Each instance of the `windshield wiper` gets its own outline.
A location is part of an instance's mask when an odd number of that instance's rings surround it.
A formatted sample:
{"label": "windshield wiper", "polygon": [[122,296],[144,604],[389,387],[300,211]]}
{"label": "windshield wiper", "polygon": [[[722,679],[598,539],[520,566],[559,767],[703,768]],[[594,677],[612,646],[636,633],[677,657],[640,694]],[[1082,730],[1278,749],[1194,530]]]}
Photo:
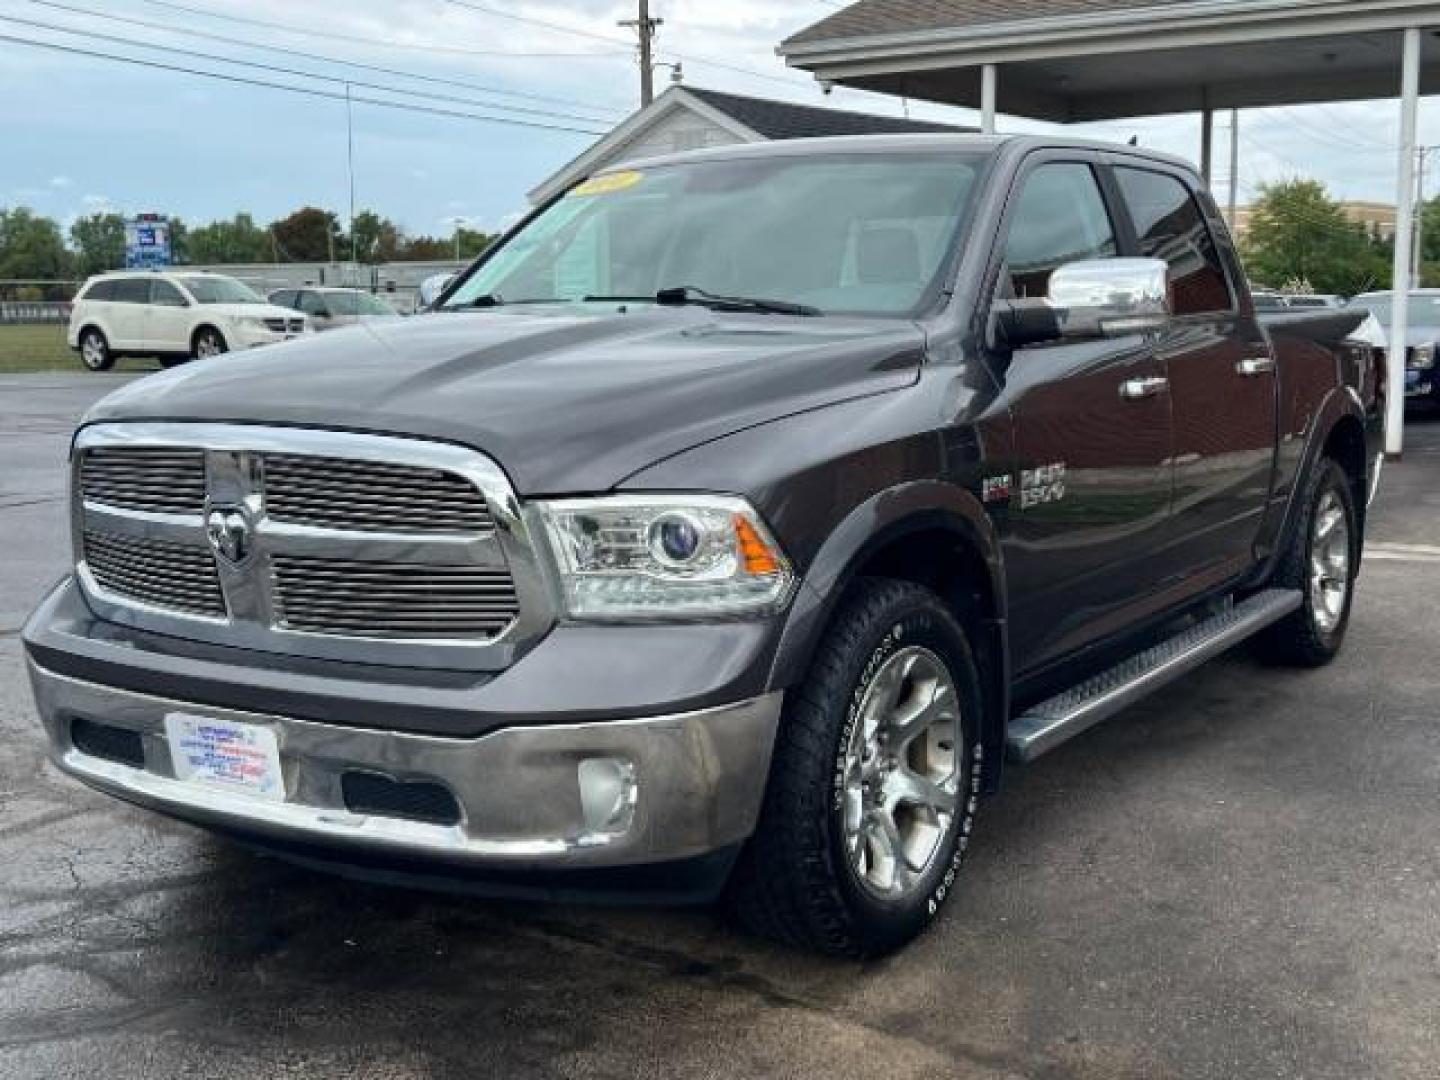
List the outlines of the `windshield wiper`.
{"label": "windshield wiper", "polygon": [[709,307],[716,310],[754,312],[813,317],[823,315],[821,309],[812,306],[786,301],[750,297],[719,295],[694,286],[678,286],[659,290],[654,299],[657,304],[677,306],[691,304]]}

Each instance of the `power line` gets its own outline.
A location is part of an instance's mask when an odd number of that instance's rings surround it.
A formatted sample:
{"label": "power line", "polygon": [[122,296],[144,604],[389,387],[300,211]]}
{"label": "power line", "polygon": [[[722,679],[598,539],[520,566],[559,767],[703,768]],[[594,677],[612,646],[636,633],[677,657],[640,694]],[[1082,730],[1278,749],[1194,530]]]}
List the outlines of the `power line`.
{"label": "power line", "polygon": [[[255,61],[240,60],[209,53],[188,50],[182,54],[195,59],[250,68],[275,73],[358,87],[381,92],[489,109],[500,109],[508,112],[589,123],[603,122],[596,118],[501,103],[495,103],[375,83]],[[9,22],[45,31],[55,32],[168,54],[180,52],[176,47],[146,42],[92,30],[82,30],[10,15]]]}
{"label": "power line", "polygon": [[373,47],[378,46],[434,53],[438,52],[464,56],[489,57],[554,58],[573,58],[602,55],[598,53],[571,53],[488,50],[471,49],[462,47],[391,41],[328,30],[322,31],[245,16],[209,11],[163,0],[142,0],[153,6],[231,22],[278,30],[297,35],[332,40],[342,40]]}
{"label": "power line", "polygon": [[[443,0],[449,4],[484,14],[541,27],[552,31],[603,42],[608,44],[631,46],[630,41],[530,16],[519,15],[472,0]],[[685,61],[731,71],[752,77],[790,85],[811,85],[807,80],[766,73],[703,54],[685,53],[671,49],[668,53]]]}
{"label": "power line", "polygon": [[[418,73],[265,43],[248,41],[243,39],[186,27],[173,26],[151,20],[112,14],[53,0],[27,0],[32,4],[80,15],[99,18],[155,30],[345,67],[374,72],[430,84],[469,89],[484,94],[559,104],[589,112],[610,113],[611,117],[617,116],[621,110],[603,109],[576,101],[530,94],[493,87],[471,81]],[[495,107],[511,108],[498,102]],[[596,53],[587,55],[601,56],[605,54]]]}
{"label": "power line", "polygon": [[[0,42],[23,45],[50,51],[112,61],[151,69],[191,75],[236,84],[281,90],[327,100],[346,101],[344,93],[194,68],[152,60],[147,60],[51,42],[41,41],[0,33]],[[601,136],[605,132],[579,127],[510,118],[353,95],[352,102],[400,111],[521,127]]]}

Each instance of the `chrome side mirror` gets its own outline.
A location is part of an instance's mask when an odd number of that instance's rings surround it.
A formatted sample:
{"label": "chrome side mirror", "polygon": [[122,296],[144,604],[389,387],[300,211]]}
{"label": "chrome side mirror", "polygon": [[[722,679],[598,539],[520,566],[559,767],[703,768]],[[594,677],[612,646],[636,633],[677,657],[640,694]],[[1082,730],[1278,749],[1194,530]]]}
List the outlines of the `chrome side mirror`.
{"label": "chrome side mirror", "polygon": [[1079,261],[1063,265],[1052,274],[1046,299],[1013,301],[1002,314],[1001,331],[1013,347],[1055,341],[1090,340],[1154,332],[1165,328],[1170,317],[1167,262],[1143,257]]}

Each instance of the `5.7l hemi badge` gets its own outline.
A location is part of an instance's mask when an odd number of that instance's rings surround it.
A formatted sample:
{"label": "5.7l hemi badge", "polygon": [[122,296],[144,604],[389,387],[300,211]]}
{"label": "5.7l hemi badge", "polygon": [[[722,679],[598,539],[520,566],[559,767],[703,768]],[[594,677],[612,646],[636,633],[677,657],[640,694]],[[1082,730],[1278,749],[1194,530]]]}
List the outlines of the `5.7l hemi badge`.
{"label": "5.7l hemi badge", "polygon": [[1065,496],[1066,462],[1057,462],[1022,471],[1020,477],[1020,509],[1024,510],[1049,503],[1061,501]]}

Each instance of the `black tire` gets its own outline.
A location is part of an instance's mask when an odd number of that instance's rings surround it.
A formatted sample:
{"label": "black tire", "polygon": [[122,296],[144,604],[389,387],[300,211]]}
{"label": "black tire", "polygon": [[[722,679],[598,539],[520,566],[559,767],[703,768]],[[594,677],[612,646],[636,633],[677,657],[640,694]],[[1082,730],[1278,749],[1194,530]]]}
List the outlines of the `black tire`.
{"label": "black tire", "polygon": [[[938,596],[916,584],[884,579],[865,579],[856,584],[827,631],[804,684],[789,697],[779,732],[758,829],[742,854],[729,888],[732,911],[754,932],[789,945],[841,956],[868,957],[889,953],[913,939],[934,919],[953,887],[972,828],[980,784],[981,685],[966,631]],[[882,898],[867,888],[847,849],[845,835],[847,753],[866,691],[891,655],[919,648],[941,661],[952,682],[959,710],[951,776],[957,799],[954,812],[906,895]]]}
{"label": "black tire", "polygon": [[94,372],[101,372],[113,369],[115,362],[115,358],[103,333],[95,327],[86,327],[79,336],[79,352],[83,366],[88,370]]}
{"label": "black tire", "polygon": [[[1355,572],[1358,562],[1360,534],[1352,484],[1344,470],[1333,459],[1323,458],[1313,468],[1300,495],[1303,513],[1273,574],[1271,587],[1301,590],[1305,598],[1301,608],[1261,632],[1255,639],[1256,652],[1266,661],[1290,666],[1317,667],[1331,662],[1342,647],[1353,603]],[[1340,508],[1345,529],[1346,566],[1343,599],[1337,618],[1325,612],[1324,604],[1312,580],[1312,559],[1317,543],[1317,514],[1328,499]]]}
{"label": "black tire", "polygon": [[159,356],[158,359],[161,368],[168,369],[179,366],[189,362],[193,358],[187,355],[179,355],[171,354]]}
{"label": "black tire", "polygon": [[211,327],[203,327],[195,333],[192,343],[191,359],[202,359],[206,357],[222,354],[228,351],[228,345],[223,335],[217,330]]}

